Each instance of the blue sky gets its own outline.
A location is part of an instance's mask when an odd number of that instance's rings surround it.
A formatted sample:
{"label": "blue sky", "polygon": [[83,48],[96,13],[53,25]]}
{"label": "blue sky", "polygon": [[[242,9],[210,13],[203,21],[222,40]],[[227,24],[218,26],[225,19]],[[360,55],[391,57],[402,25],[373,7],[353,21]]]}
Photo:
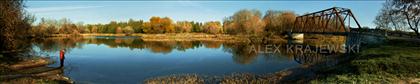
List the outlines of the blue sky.
{"label": "blue sky", "polygon": [[255,9],[260,10],[260,12],[264,14],[267,10],[286,10],[293,11],[298,14],[313,12],[336,6],[339,7],[350,8],[359,21],[362,26],[374,27],[373,20],[381,8],[384,1],[287,1],[248,1],[243,1],[28,1],[24,4],[28,7],[25,8],[28,12],[33,14],[38,18],[43,17],[51,19],[70,18],[73,22],[96,23],[108,23],[111,21],[126,21],[131,18],[136,20],[141,19],[147,21],[153,16],[158,16],[162,17],[167,16],[176,21],[197,21],[201,22],[212,21],[222,21],[226,17],[230,16],[241,9]]}

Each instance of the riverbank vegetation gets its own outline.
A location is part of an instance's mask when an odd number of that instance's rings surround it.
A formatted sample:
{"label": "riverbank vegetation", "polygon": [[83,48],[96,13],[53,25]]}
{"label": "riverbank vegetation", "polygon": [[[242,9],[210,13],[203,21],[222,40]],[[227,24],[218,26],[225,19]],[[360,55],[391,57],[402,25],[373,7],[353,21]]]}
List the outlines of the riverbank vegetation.
{"label": "riverbank vegetation", "polygon": [[31,42],[30,41],[23,35],[27,35],[30,33],[29,32],[25,30],[31,30],[30,22],[32,22],[32,20],[22,12],[23,2],[21,1],[2,1],[0,4],[0,39],[1,37],[0,44],[0,60],[3,60],[11,62],[19,60],[20,59],[15,56],[18,55],[28,55],[25,53],[30,51],[30,44],[26,44]]}
{"label": "riverbank vegetation", "polygon": [[420,60],[420,52],[417,51],[420,50],[420,45],[419,41],[408,40],[398,39],[391,39],[385,43],[381,44],[367,46],[351,60],[330,68],[325,69],[320,71],[322,76],[310,82],[315,83],[327,83],[325,82],[334,83],[338,82],[343,83],[407,83],[420,82],[420,65],[417,60]]}

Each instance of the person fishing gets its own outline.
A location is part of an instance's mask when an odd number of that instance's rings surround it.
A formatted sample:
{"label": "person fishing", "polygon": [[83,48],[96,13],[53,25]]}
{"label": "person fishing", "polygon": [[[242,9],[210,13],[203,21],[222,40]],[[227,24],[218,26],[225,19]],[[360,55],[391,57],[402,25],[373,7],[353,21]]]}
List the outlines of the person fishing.
{"label": "person fishing", "polygon": [[64,65],[65,53],[65,49],[61,49],[60,52],[60,67],[63,67]]}

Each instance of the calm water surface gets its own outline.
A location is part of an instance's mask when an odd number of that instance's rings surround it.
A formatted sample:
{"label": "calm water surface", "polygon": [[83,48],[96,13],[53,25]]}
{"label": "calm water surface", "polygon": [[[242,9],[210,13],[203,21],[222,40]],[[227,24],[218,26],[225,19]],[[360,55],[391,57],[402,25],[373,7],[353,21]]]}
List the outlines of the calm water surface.
{"label": "calm water surface", "polygon": [[214,76],[229,75],[233,73],[242,73],[265,74],[279,71],[290,68],[297,67],[305,63],[297,61],[296,57],[281,53],[272,54],[250,53],[250,44],[212,41],[185,41],[181,42],[173,41],[143,41],[139,38],[123,37],[99,37],[95,38],[51,38],[34,43],[34,49],[36,50],[42,55],[51,57],[51,59],[58,62],[49,66],[54,67],[59,66],[58,60],[59,50],[64,48],[67,49],[65,62],[64,65],[64,75],[79,83],[140,83],[144,80],[150,78],[175,74],[196,74]]}

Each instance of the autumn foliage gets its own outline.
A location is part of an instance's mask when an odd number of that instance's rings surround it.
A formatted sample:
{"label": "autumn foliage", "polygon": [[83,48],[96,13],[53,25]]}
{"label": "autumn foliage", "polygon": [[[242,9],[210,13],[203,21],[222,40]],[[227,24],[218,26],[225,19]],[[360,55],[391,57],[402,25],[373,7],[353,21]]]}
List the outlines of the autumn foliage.
{"label": "autumn foliage", "polygon": [[266,14],[263,19],[266,24],[265,28],[268,33],[277,34],[278,34],[284,31],[288,31],[288,29],[292,27],[294,23],[295,19],[297,15],[294,12],[290,11],[276,11],[270,10],[266,12]]}
{"label": "autumn foliage", "polygon": [[227,18],[226,18],[224,22],[225,28],[228,34],[260,34],[263,32],[265,24],[261,19],[261,13],[257,10],[241,10],[237,12],[232,16]]}
{"label": "autumn foliage", "polygon": [[187,33],[191,32],[191,31],[193,27],[194,26],[190,23],[192,22],[184,21],[179,21],[181,22],[177,22],[176,28],[176,32],[179,33]]}
{"label": "autumn foliage", "polygon": [[29,24],[33,22],[33,18],[32,20],[31,17],[24,13],[23,9],[24,5],[22,0],[4,0],[0,1],[0,39],[1,37],[0,44],[0,60],[4,61],[5,60],[14,60],[15,57],[25,55],[21,53],[29,52],[31,48],[30,40],[28,38],[27,40],[29,34],[32,27]]}
{"label": "autumn foliage", "polygon": [[223,31],[222,30],[222,26],[220,22],[216,21],[212,22],[206,22],[203,27],[203,29],[205,33],[209,33],[213,34],[222,33]]}
{"label": "autumn foliage", "polygon": [[173,33],[198,33],[221,34],[243,34],[260,35],[266,33],[279,33],[283,32],[288,28],[290,28],[293,24],[294,20],[297,15],[290,11],[275,11],[271,10],[267,11],[266,15],[262,16],[261,12],[257,10],[251,10],[245,9],[237,12],[232,16],[226,17],[222,22],[220,21],[196,22],[192,21],[174,21],[168,17],[161,17],[153,16],[147,21],[130,19],[126,22],[122,21],[123,22],[112,21],[106,24],[84,24],[80,22],[74,23],[68,19],[62,19],[58,20],[46,19],[42,18],[39,24],[34,26],[34,29],[31,30],[35,36],[43,36],[51,34],[70,34],[93,33],[122,34],[126,34],[143,33],[150,34]]}

